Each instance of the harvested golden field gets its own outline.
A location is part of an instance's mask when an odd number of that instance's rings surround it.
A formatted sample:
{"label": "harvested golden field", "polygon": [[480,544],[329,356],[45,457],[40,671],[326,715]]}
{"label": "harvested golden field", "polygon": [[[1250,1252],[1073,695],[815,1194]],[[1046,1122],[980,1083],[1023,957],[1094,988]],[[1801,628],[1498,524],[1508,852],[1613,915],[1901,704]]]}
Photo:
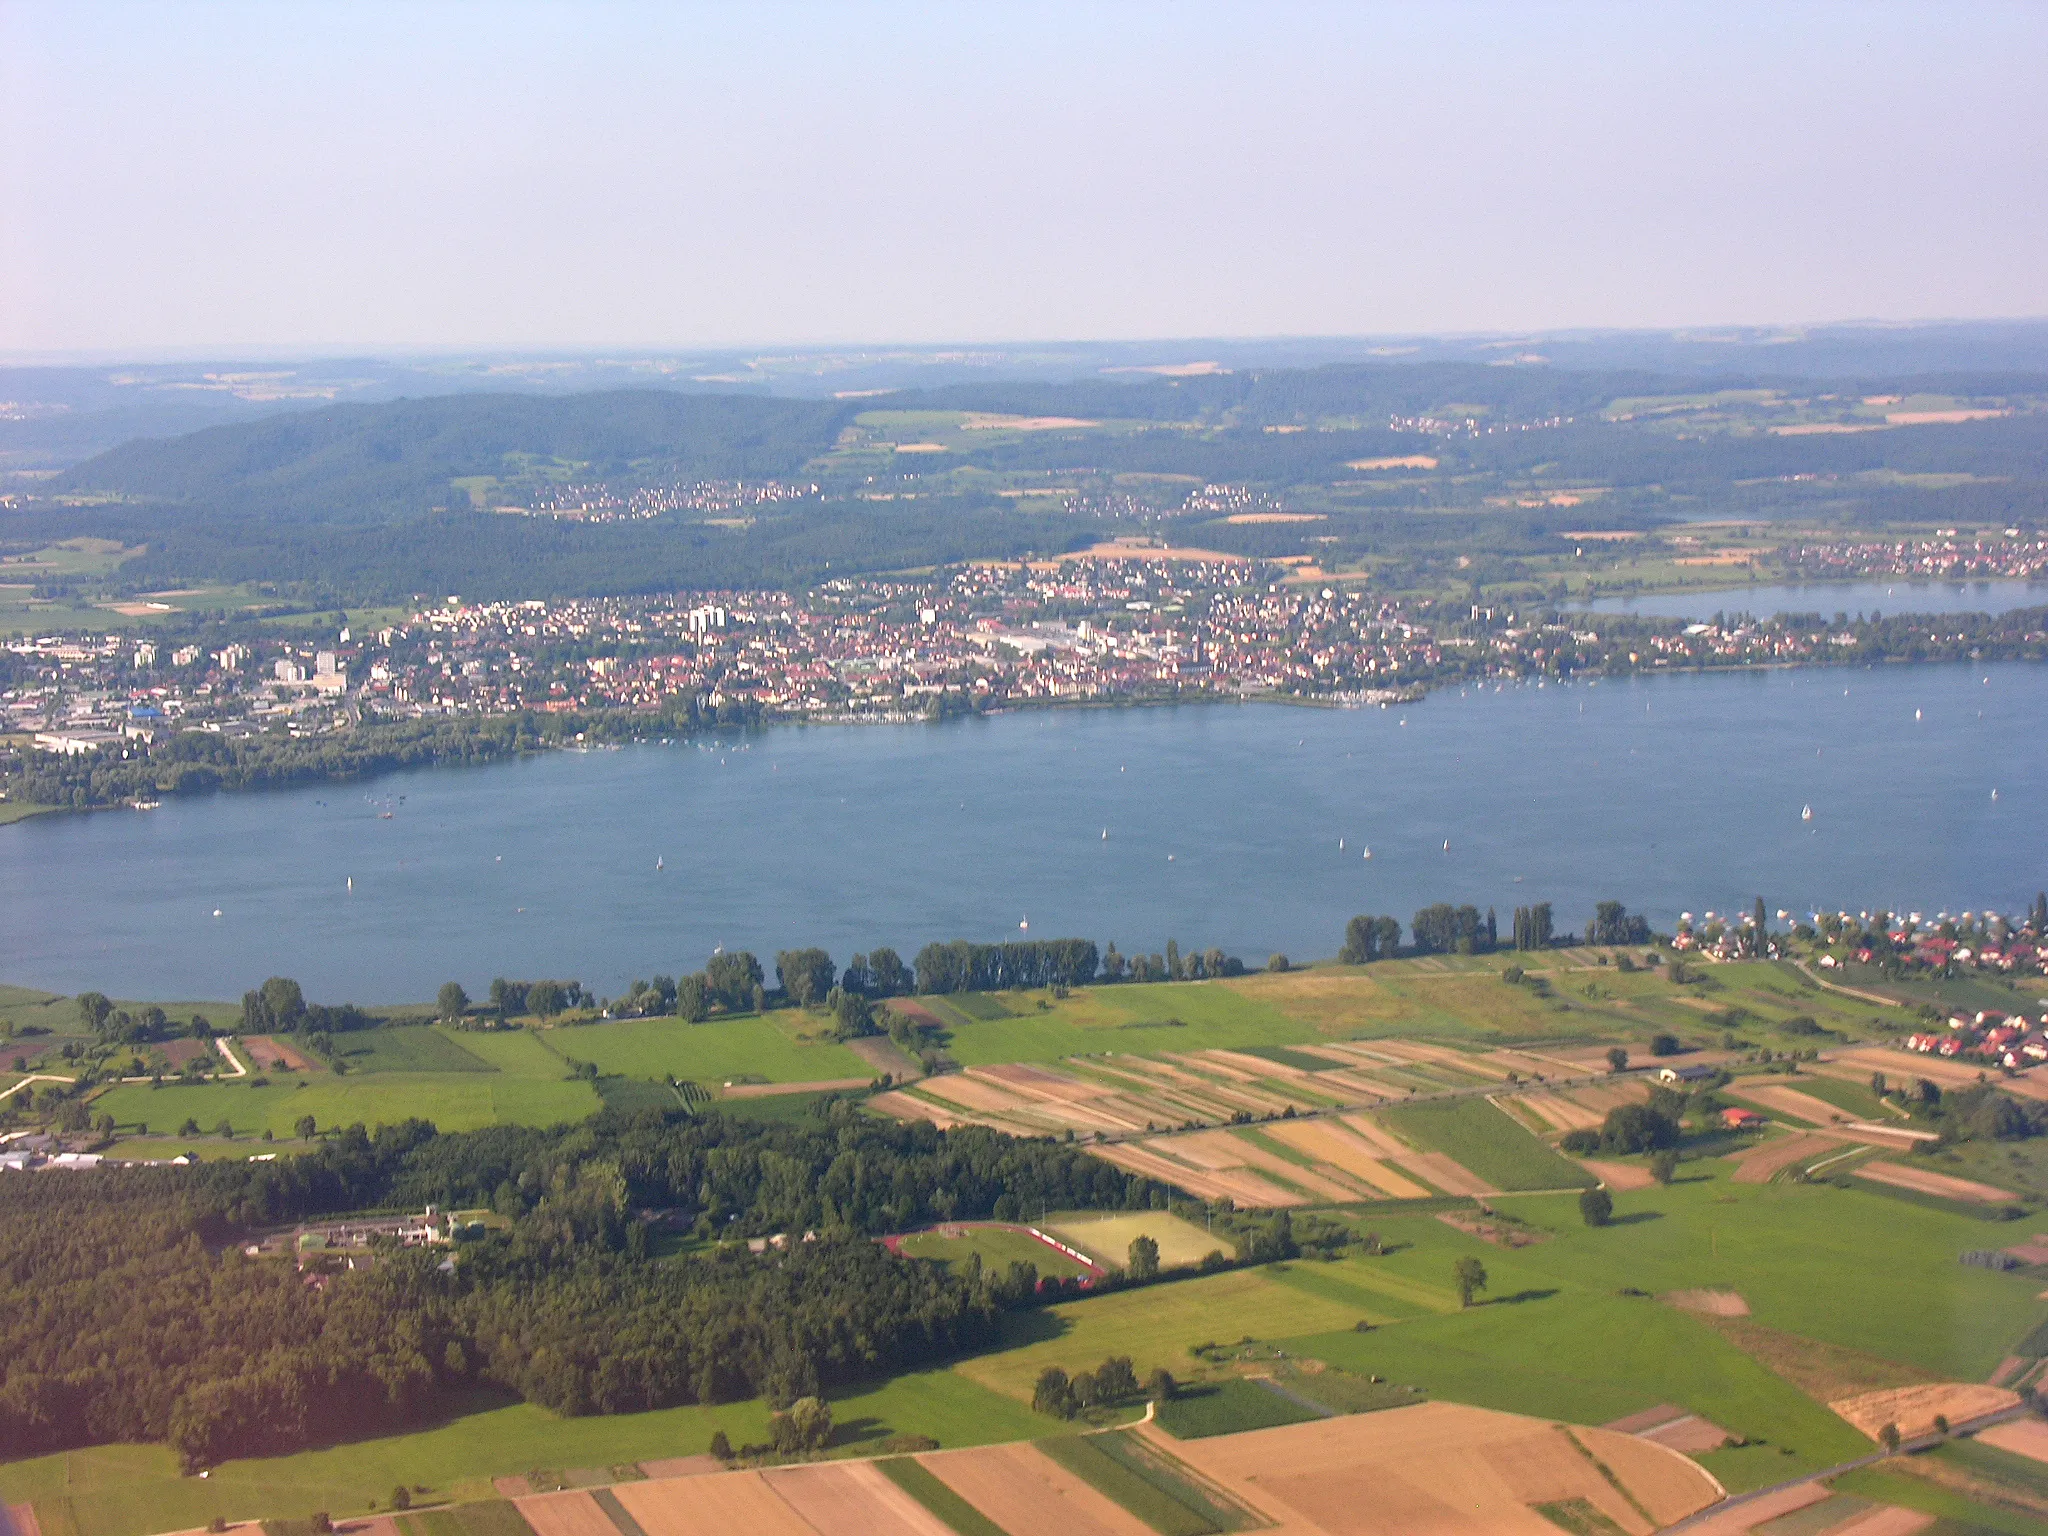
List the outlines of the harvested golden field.
{"label": "harvested golden field", "polygon": [[1704,1473],[1673,1451],[1606,1431],[1565,1429],[1540,1420],[1459,1405],[1433,1403],[1186,1442],[1175,1442],[1151,1425],[1144,1432],[1193,1468],[1291,1529],[1337,1536],[1405,1536],[1417,1532],[1555,1536],[1556,1527],[1535,1511],[1533,1505],[1581,1499],[1631,1536],[1646,1536],[1651,1526],[1593,1463],[1596,1454],[1660,1523],[1668,1523],[1715,1502],[1720,1491]]}
{"label": "harvested golden field", "polygon": [[[814,1528],[768,1486],[759,1472],[743,1471],[699,1477],[620,1484],[611,1490],[630,1516],[650,1536],[726,1536],[732,1532],[746,1532],[750,1536],[815,1536]],[[619,1536],[608,1518],[602,1531],[591,1531],[587,1536]],[[556,1536],[537,1526],[538,1536]],[[521,1512],[526,1514],[529,1501],[520,1501]]]}
{"label": "harvested golden field", "polygon": [[1259,1207],[1297,1206],[1306,1203],[1305,1198],[1271,1184],[1248,1171],[1217,1172],[1204,1170],[1161,1154],[1149,1145],[1123,1143],[1091,1148],[1093,1155],[1125,1170],[1164,1182],[1207,1200],[1227,1196],[1240,1205]]}
{"label": "harvested golden field", "polygon": [[763,1481],[808,1525],[825,1536],[954,1536],[949,1527],[915,1501],[869,1461],[771,1470],[762,1474]]}
{"label": "harvested golden field", "polygon": [[1875,1441],[1884,1425],[1894,1424],[1905,1438],[1933,1432],[1937,1414],[1954,1425],[2017,1405],[2019,1399],[2014,1392],[1980,1383],[1934,1383],[1879,1390],[1829,1402],[1830,1409]]}
{"label": "harvested golden field", "polygon": [[616,1527],[588,1491],[572,1490],[533,1496],[515,1501],[520,1514],[539,1536],[617,1536]]}
{"label": "harvested golden field", "polygon": [[1947,1198],[1989,1204],[2009,1203],[2018,1199],[2013,1193],[1993,1186],[1888,1161],[1873,1161],[1861,1165],[1856,1171],[1859,1177],[1905,1189]]}
{"label": "harvested golden field", "polygon": [[1012,1536],[1036,1536],[1051,1531],[1066,1536],[1154,1536],[1148,1526],[1028,1444],[1013,1444],[954,1452],[930,1454],[917,1458],[926,1468]]}
{"label": "harvested golden field", "polygon": [[1388,1198],[1426,1198],[1430,1191],[1403,1175],[1375,1153],[1375,1149],[1336,1120],[1320,1119],[1274,1123],[1264,1128],[1269,1135],[1364,1182]]}

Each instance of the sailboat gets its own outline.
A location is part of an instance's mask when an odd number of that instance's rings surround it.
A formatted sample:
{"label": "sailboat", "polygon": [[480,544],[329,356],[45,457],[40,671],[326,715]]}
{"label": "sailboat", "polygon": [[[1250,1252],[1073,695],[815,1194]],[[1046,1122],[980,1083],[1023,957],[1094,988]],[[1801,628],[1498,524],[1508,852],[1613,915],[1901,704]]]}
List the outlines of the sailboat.
{"label": "sailboat", "polygon": [[1365,860],[1371,860],[1373,856],[1372,851],[1368,845],[1363,851],[1362,858]]}
{"label": "sailboat", "polygon": [[1107,836],[1108,836],[1106,827],[1102,829],[1101,840],[1107,840]]}
{"label": "sailboat", "polygon": [[1801,814],[1802,821],[1809,822],[1813,819],[1813,811],[1810,804],[1803,807]]}
{"label": "sailboat", "polygon": [[352,876],[346,878],[346,887],[347,891],[352,893],[353,887],[353,883]]}
{"label": "sailboat", "polygon": [[1029,928],[1028,917],[1021,920],[1019,925],[1020,931],[1028,931]]}
{"label": "sailboat", "polygon": [[1340,852],[1345,850],[1346,843],[1344,838],[1340,838],[1339,847]]}

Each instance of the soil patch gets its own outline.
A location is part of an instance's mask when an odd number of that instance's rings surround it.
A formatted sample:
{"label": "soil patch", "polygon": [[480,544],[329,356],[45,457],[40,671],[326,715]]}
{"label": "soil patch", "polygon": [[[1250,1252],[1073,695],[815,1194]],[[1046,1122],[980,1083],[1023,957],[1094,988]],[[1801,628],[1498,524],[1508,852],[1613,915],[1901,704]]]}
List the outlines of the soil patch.
{"label": "soil patch", "polygon": [[1740,1318],[1749,1316],[1751,1310],[1743,1297],[1730,1289],[1700,1288],[1668,1292],[1662,1298],[1666,1303],[1684,1310],[1719,1318]]}

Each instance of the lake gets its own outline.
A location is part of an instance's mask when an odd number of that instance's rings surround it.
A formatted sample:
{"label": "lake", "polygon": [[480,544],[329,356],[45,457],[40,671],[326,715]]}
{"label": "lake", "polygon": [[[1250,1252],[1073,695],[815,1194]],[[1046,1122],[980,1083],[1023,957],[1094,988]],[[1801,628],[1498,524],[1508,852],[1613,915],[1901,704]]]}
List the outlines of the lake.
{"label": "lake", "polygon": [[1792,585],[1769,585],[1701,591],[1598,598],[1568,606],[1571,611],[1642,614],[1704,622],[1721,613],[1767,617],[1782,613],[1818,613],[1830,619],[1839,612],[1850,615],[1982,612],[1996,614],[2022,608],[2048,605],[2048,585],[2012,580],[1985,580],[1965,582],[1916,582],[1900,580]]}
{"label": "lake", "polygon": [[1220,945],[1248,962],[1333,955],[1352,913],[1411,914],[1433,900],[1496,906],[1504,929],[1514,905],[1550,899],[1561,929],[1584,924],[1596,899],[1619,898],[1667,930],[1681,910],[1775,908],[2020,909],[2048,879],[2048,669],[2019,665],[1786,671],[1442,691],[1411,707],[1352,711],[1260,705],[1020,713],[935,726],[781,728],[704,743],[548,755],[488,767],[419,770],[358,785],[170,801],[157,811],[48,816],[0,829],[0,976],[21,984],[159,998],[233,997],[273,973],[296,976],[318,1001],[426,1001],[451,976],[479,995],[493,976],[573,978],[612,994],[634,977],[697,968],[716,944],[763,953],[817,943],[838,959],[886,943],[908,956],[929,939],[1085,936],[1130,951]]}

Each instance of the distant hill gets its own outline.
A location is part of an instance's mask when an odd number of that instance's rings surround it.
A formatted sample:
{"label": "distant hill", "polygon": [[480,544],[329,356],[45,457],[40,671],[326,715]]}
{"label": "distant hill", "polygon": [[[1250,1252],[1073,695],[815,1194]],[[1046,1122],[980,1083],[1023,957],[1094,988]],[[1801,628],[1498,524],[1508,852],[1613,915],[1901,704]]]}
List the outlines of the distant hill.
{"label": "distant hill", "polygon": [[95,493],[169,502],[227,517],[252,515],[289,522],[381,522],[418,516],[449,502],[451,480],[500,472],[508,453],[585,462],[595,480],[653,469],[687,478],[750,479],[790,475],[827,447],[855,408],[847,403],[632,390],[561,397],[466,395],[327,407],[209,428],[179,438],[132,441],[77,466],[50,483],[52,493]]}

